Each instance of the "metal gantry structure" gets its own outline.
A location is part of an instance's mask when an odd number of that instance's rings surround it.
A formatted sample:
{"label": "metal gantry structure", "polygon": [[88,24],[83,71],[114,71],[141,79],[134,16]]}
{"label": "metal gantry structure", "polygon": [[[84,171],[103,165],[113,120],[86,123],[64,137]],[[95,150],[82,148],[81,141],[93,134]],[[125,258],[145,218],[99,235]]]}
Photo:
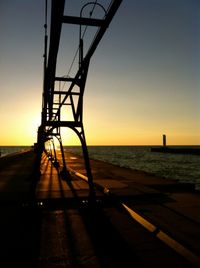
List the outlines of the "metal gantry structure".
{"label": "metal gantry structure", "polygon": [[[106,10],[100,1],[87,2],[80,8],[80,16],[72,16],[64,15],[65,7],[65,0],[51,0],[51,13],[50,36],[48,41],[47,26],[47,0],[46,1],[45,24],[44,72],[44,79],[43,90],[42,107],[41,124],[38,130],[38,138],[37,143],[38,155],[38,159],[40,159],[42,152],[46,150],[45,144],[51,142],[52,142],[52,147],[55,153],[55,148],[53,140],[56,138],[59,141],[63,164],[63,173],[67,172],[67,164],[65,159],[63,146],[61,136],[61,128],[69,128],[73,130],[79,138],[82,148],[90,191],[93,196],[94,192],[93,181],[83,124],[83,99],[90,60],[120,5],[122,0],[111,0]],[[64,24],[73,24],[79,26],[79,39],[78,50],[79,60],[76,73],[73,77],[67,76],[59,77],[56,75],[57,59],[60,43],[62,26]],[[92,26],[97,29],[92,41],[86,53],[84,53],[84,43],[82,31],[82,27]],[[102,19],[96,18],[92,18],[92,12],[96,6],[97,7],[103,10],[104,15]],[[90,17],[84,17],[83,12],[84,8],[88,7],[91,6]],[[66,110],[67,109],[71,116],[67,119]],[[62,87],[61,84],[65,85],[65,89],[61,90]]]}

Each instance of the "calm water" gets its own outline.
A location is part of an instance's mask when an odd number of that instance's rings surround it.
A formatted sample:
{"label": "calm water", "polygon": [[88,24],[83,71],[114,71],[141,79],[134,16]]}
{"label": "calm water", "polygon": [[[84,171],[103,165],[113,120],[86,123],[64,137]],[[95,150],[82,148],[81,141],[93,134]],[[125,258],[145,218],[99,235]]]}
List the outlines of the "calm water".
{"label": "calm water", "polygon": [[18,152],[21,152],[26,150],[30,148],[29,146],[0,146],[0,156],[4,156],[10,154]]}
{"label": "calm water", "polygon": [[[123,167],[127,167],[136,170],[140,170],[148,172],[167,178],[177,179],[182,182],[190,182],[195,183],[196,189],[200,189],[200,156],[193,155],[175,154],[168,154],[151,152],[150,149],[152,147],[144,146],[89,146],[89,152],[90,158],[101,160]],[[80,147],[73,146],[75,147],[66,147],[66,149],[74,153],[81,154],[82,152]]]}
{"label": "calm water", "polygon": [[[196,188],[200,190],[200,156],[179,154],[167,154],[151,152],[150,147],[146,146],[89,146],[89,152],[90,158],[101,160],[120,166],[138,170],[142,170],[148,172],[167,178],[177,179],[182,182],[191,182],[195,184]],[[24,146],[0,146],[0,151],[2,156],[8,154],[25,150],[31,148]],[[82,154],[81,147],[77,146],[66,146],[65,149],[77,154]]]}

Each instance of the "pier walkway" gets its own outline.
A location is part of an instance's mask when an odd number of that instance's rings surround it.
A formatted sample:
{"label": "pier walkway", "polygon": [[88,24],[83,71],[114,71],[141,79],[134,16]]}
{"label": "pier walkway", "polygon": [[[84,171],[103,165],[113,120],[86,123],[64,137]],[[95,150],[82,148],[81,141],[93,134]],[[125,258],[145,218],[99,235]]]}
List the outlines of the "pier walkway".
{"label": "pier walkway", "polygon": [[23,267],[134,267],[199,267],[200,243],[200,194],[194,190],[193,185],[179,183],[175,181],[162,179],[143,172],[122,168],[96,160],[91,160],[91,164],[96,188],[96,205],[91,205],[88,198],[88,186],[82,158],[67,152],[66,159],[71,173],[63,179],[48,157],[43,153],[41,168],[41,176],[35,173],[35,153],[31,151],[7,157],[0,158],[0,232],[1,241],[0,257],[1,267],[13,267],[13,265]]}

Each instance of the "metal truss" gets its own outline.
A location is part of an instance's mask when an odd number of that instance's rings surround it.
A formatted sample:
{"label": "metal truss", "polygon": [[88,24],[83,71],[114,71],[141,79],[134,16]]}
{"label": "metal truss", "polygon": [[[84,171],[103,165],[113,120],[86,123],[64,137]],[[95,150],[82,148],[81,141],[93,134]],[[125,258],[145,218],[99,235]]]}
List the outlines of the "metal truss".
{"label": "metal truss", "polygon": [[[67,170],[60,130],[62,128],[70,128],[76,133],[82,146],[83,153],[91,195],[94,195],[94,190],[89,158],[83,124],[83,97],[89,68],[90,60],[120,5],[123,0],[116,0],[110,1],[110,4],[107,10],[98,2],[89,2],[84,5],[80,11],[80,16],[64,16],[65,0],[52,0],[51,11],[51,21],[49,47],[47,40],[47,25],[45,22],[45,40],[44,63],[44,79],[43,92],[42,115],[41,125],[38,130],[38,140],[37,144],[39,156],[45,149],[45,143],[52,141],[54,137],[58,139],[62,154],[64,171]],[[57,57],[60,44],[61,32],[63,24],[73,24],[79,26],[79,45],[78,49],[79,55],[79,63],[77,69],[76,75],[73,77],[66,76],[62,77],[57,77],[56,75]],[[83,56],[84,41],[82,37],[82,26],[91,26],[96,28],[96,34],[87,52]],[[103,19],[83,17],[82,14],[85,7],[90,6],[88,5],[98,6],[105,14]],[[70,118],[67,118],[66,109],[70,115]],[[63,84],[67,85],[63,91]]]}

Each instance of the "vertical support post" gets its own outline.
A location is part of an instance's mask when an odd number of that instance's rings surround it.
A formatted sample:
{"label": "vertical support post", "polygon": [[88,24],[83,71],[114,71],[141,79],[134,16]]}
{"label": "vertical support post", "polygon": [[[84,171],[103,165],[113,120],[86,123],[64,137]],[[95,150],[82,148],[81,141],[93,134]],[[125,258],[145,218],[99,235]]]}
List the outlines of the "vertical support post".
{"label": "vertical support post", "polygon": [[37,175],[38,178],[40,174],[40,167],[42,156],[42,154],[44,150],[44,130],[42,126],[41,125],[38,129],[37,137],[37,141],[35,150],[36,152],[36,156],[35,171]]}
{"label": "vertical support post", "polygon": [[57,161],[56,153],[55,146],[53,139],[52,140],[53,150],[54,154],[53,152],[53,157],[54,161]]}
{"label": "vertical support post", "polygon": [[82,125],[80,133],[76,128],[72,128],[78,136],[80,140],[82,146],[82,150],[84,158],[85,167],[87,175],[89,187],[89,197],[93,204],[95,200],[95,191],[93,181],[93,177],[92,175],[90,162],[89,157],[88,150],[85,137],[83,126]]}
{"label": "vertical support post", "polygon": [[63,167],[62,174],[67,174],[67,171],[65,157],[64,150],[61,138],[58,138],[59,144],[60,142],[61,156],[62,154]]}
{"label": "vertical support post", "polygon": [[89,157],[88,150],[85,138],[84,131],[85,130],[83,130],[81,139],[82,147],[84,158],[85,166],[87,174],[89,187],[89,195],[92,201],[95,201],[95,193],[93,181],[93,177],[92,175],[90,162]]}

